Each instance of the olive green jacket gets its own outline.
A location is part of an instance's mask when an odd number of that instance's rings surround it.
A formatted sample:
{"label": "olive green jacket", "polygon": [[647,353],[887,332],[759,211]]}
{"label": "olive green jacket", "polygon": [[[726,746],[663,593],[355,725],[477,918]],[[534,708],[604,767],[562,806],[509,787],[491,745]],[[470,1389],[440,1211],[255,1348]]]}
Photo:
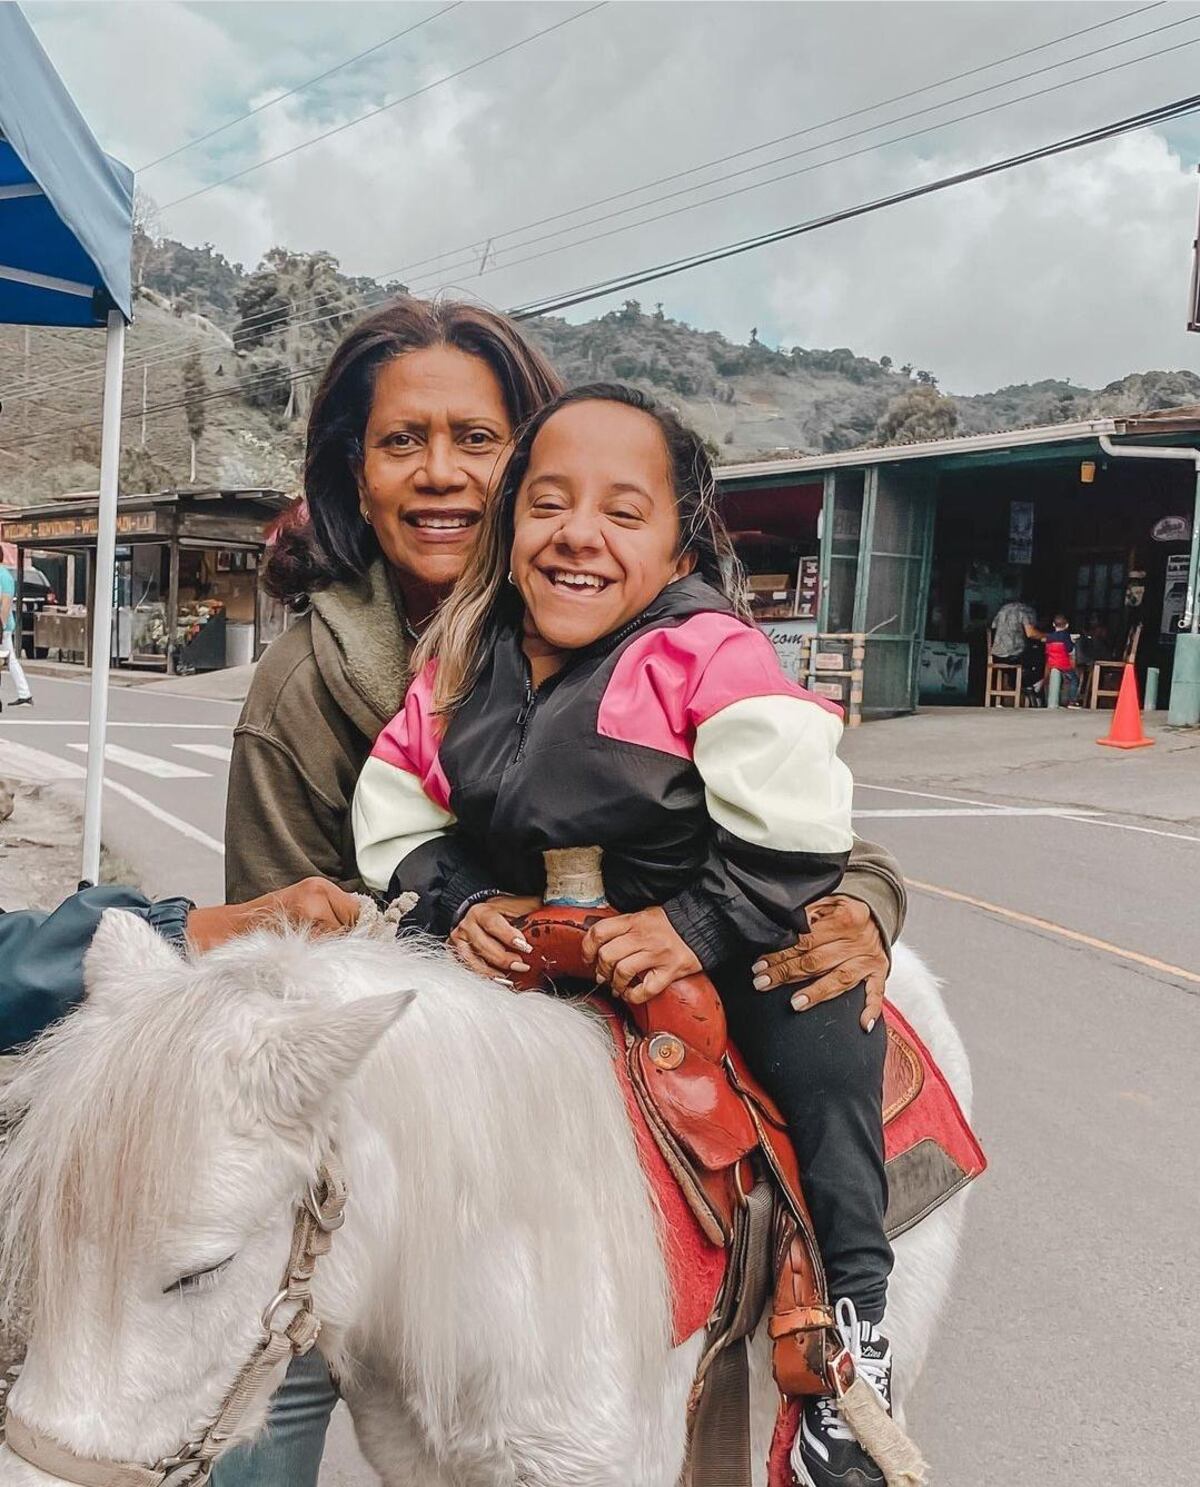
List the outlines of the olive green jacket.
{"label": "olive green jacket", "polygon": [[[242,902],[315,874],[353,891],[363,891],[355,860],[350,808],[358,776],[379,731],[399,711],[409,679],[410,642],[405,633],[398,595],[380,559],[358,585],[340,584],[314,595],[310,611],[270,645],[259,664],[235,734],[226,817],[226,894],[229,902]],[[906,910],[906,893],[899,865],[884,848],[856,839],[840,892],[867,902],[889,946],[899,936]]]}

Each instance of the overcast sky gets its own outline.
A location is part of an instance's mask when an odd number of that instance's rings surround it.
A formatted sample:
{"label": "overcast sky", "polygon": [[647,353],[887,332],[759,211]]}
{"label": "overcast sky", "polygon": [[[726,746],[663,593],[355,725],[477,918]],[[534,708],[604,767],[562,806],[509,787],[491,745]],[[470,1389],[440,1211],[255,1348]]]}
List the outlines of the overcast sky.
{"label": "overcast sky", "polygon": [[[1184,5],[1061,3],[644,3],[622,0],[551,3],[423,3],[205,3],[25,2],[26,13],[105,148],[138,170],[140,185],[163,206],[162,230],[187,242],[211,241],[230,258],[252,266],[270,245],[333,251],[348,272],[400,277],[425,293],[447,287],[504,307],[816,216],[1200,92],[1200,14]],[[964,393],[1053,376],[1097,386],[1131,371],[1200,366],[1200,341],[1184,329],[1200,157],[1200,113],[1161,132],[1147,131],[754,252],[634,291],[647,306],[661,299],[668,314],[744,341],[753,325],[770,344],[839,347],[932,369],[946,389]],[[141,166],[431,16],[409,35],[157,166]],[[393,102],[383,113],[174,207],[166,204]],[[585,210],[588,206],[737,152],[738,158]],[[997,110],[991,107],[1048,87],[1056,90]],[[604,301],[572,313],[581,319],[613,306]],[[749,185],[724,201],[676,210]],[[496,239],[482,275],[480,249]]]}

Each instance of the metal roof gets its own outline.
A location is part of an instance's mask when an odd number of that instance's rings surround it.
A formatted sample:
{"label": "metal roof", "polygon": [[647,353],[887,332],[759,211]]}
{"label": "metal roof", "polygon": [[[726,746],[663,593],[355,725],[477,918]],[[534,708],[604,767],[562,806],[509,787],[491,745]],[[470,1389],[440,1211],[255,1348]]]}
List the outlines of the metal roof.
{"label": "metal roof", "polygon": [[769,459],[719,466],[715,472],[718,483],[733,483],[741,480],[794,477],[815,479],[827,471],[873,465],[932,460],[944,461],[975,455],[997,454],[1057,445],[1069,445],[1098,440],[1100,435],[1158,437],[1190,433],[1200,440],[1200,408],[1193,406],[983,434],[957,436],[929,442],[856,449],[773,460]]}
{"label": "metal roof", "polygon": [[[183,487],[154,492],[121,495],[118,504],[119,510],[134,510],[159,505],[175,505],[182,501],[207,502],[228,499],[261,502],[273,511],[285,508],[293,498],[286,493],[270,488]],[[79,492],[62,496],[52,501],[6,509],[2,514],[10,519],[24,519],[78,514],[80,510],[99,503],[98,492]]]}

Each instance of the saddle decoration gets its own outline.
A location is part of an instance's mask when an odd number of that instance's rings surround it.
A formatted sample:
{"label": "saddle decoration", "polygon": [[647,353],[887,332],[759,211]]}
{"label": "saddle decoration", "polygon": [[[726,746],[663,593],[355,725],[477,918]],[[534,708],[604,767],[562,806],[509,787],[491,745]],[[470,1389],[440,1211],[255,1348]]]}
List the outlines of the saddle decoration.
{"label": "saddle decoration", "polygon": [[[753,1332],[769,1301],[774,1374],[784,1403],[777,1432],[795,1431],[797,1397],[834,1392],[841,1398],[851,1386],[795,1157],[782,1115],[729,1041],[723,1004],[707,975],[682,978],[645,1004],[626,1004],[601,993],[590,999],[613,1035],[619,1075],[644,1167],[658,1202],[673,1295],[676,1343],[708,1324],[707,1342],[693,1391],[691,1483],[700,1483],[699,1461],[706,1453],[703,1395],[715,1389],[724,1351]],[[919,1038],[896,1008],[884,1002],[888,1044],[884,1080],[885,1155],[891,1193],[886,1220],[890,1238],[908,1229],[985,1169],[985,1159],[946,1081]],[[513,979],[516,990],[542,989],[561,981],[594,983],[594,969],[582,958],[582,938],[594,923],[617,912],[605,900],[598,848],[547,850],[545,905],[516,923],[533,950],[524,956],[532,970]],[[777,1440],[772,1466],[787,1459]],[[719,1410],[721,1432],[730,1430],[726,1411]],[[727,1438],[716,1449],[726,1456]]]}

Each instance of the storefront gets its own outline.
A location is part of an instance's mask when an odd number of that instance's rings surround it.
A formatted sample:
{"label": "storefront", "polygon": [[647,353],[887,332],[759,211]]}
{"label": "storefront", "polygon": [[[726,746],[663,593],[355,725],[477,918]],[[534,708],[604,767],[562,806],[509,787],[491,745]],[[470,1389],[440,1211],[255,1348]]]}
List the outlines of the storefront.
{"label": "storefront", "polygon": [[[170,674],[212,670],[253,661],[283,624],[279,608],[261,588],[259,577],[267,528],[290,499],[274,490],[189,489],[120,498],[117,519],[117,549],[111,653],[113,665],[160,669]],[[38,567],[61,564],[61,604],[45,605],[34,618],[34,654],[83,663],[90,652],[90,608],[98,524],[97,497],[89,495],[24,509],[0,522],[0,537],[21,552],[20,572],[36,550]]]}
{"label": "storefront", "polygon": [[[1197,574],[1195,516],[1200,413],[1172,412],[725,468],[718,475],[726,518],[737,529],[749,502],[759,531],[819,531],[819,583],[814,629],[858,636],[865,655],[863,693],[866,715],[904,712],[921,703],[978,703],[983,699],[989,623],[1004,600],[1022,595],[1047,623],[1057,611],[1098,637],[1098,653],[1120,658],[1136,643],[1136,665],[1143,684],[1147,667],[1158,668],[1164,699],[1170,692],[1180,627]],[[1121,444],[1174,452],[1166,458],[1121,457]],[[763,573],[754,547],[742,539],[738,548],[752,575]]]}

